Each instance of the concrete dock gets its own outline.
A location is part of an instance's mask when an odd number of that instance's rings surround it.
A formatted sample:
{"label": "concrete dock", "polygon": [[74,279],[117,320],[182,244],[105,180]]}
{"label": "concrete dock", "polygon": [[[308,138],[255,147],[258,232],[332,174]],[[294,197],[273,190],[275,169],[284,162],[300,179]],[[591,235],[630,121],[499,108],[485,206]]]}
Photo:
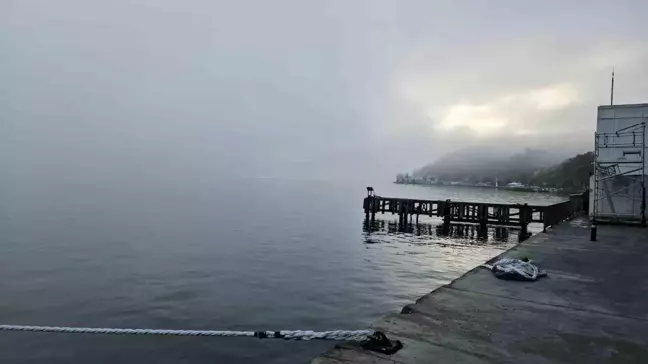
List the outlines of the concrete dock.
{"label": "concrete dock", "polygon": [[648,363],[648,228],[606,225],[598,227],[598,241],[590,242],[589,222],[583,218],[577,218],[535,236],[497,257],[531,258],[541,269],[547,269],[548,277],[532,282],[498,280],[487,268],[475,268],[451,283],[424,296],[398,313],[391,314],[379,320],[373,327],[385,332],[389,338],[401,340],[406,347],[391,356],[363,350],[359,345],[343,343],[310,362],[317,364],[366,363]]}

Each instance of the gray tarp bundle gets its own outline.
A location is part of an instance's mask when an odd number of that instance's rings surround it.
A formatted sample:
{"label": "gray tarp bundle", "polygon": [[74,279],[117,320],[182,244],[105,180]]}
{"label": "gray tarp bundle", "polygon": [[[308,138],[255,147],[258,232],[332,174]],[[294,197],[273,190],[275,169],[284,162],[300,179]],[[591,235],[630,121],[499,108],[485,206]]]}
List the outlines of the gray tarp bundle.
{"label": "gray tarp bundle", "polygon": [[482,265],[485,267],[491,269],[495,276],[500,279],[524,281],[534,281],[539,278],[547,275],[546,271],[542,271],[530,261],[526,261],[518,259],[504,258],[494,263],[492,266],[486,265]]}

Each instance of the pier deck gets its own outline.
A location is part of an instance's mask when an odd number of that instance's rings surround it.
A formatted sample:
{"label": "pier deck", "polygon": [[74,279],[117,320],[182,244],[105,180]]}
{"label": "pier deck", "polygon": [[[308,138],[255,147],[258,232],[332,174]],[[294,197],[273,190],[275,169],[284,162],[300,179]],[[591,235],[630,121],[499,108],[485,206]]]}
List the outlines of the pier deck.
{"label": "pier deck", "polygon": [[587,199],[586,194],[575,194],[570,196],[568,200],[553,205],[539,206],[524,204],[508,204],[443,200],[431,200],[385,197],[370,194],[363,201],[363,209],[368,220],[375,219],[375,214],[398,214],[401,224],[408,224],[415,218],[418,223],[419,215],[442,217],[445,223],[456,222],[480,224],[484,229],[487,225],[510,226],[519,226],[526,236],[528,223],[541,223],[546,228],[552,226],[568,219],[584,209],[584,203]]}
{"label": "pier deck", "polygon": [[624,363],[648,363],[648,229],[624,226],[599,226],[598,241],[590,241],[589,222],[582,217],[532,237],[501,255],[509,257],[528,257],[548,272],[548,277],[532,282],[500,281],[486,268],[475,268],[450,284],[439,288],[404,308],[401,313],[390,314],[376,322],[375,328],[386,332],[389,338],[403,341],[405,348],[391,356],[365,351],[355,344],[342,344],[312,361],[313,364],[366,363]]}

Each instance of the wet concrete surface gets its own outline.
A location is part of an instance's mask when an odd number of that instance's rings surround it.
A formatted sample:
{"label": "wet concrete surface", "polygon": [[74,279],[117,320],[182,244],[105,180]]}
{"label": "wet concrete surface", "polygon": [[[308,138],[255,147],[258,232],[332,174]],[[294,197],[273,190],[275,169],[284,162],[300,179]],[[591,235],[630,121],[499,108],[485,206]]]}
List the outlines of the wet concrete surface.
{"label": "wet concrete surface", "polygon": [[488,269],[477,267],[449,284],[437,289],[404,308],[401,313],[391,314],[379,320],[373,327],[385,332],[389,338],[401,340],[406,346],[396,354],[389,356],[367,351],[354,344],[340,344],[330,351],[313,360],[312,364],[355,363],[584,363],[648,363],[648,228],[606,225],[598,227],[598,241],[590,242],[589,224],[585,218],[577,218],[533,237],[497,257],[529,258],[548,273],[548,277],[532,282],[505,281],[497,279]]}

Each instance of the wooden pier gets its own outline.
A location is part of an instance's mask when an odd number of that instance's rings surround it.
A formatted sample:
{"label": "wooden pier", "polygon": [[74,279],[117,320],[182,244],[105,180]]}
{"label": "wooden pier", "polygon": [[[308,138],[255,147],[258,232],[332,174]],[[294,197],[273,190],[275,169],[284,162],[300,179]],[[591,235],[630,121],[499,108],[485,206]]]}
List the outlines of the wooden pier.
{"label": "wooden pier", "polygon": [[477,224],[484,228],[489,225],[502,226],[515,226],[520,227],[523,235],[528,235],[528,223],[541,223],[545,229],[568,219],[584,209],[584,202],[587,201],[586,193],[571,195],[568,200],[556,204],[545,206],[522,204],[507,204],[457,201],[445,200],[432,200],[412,199],[377,196],[373,193],[373,189],[368,188],[369,194],[363,201],[363,207],[367,220],[374,220],[377,213],[386,214],[384,213],[398,214],[401,225],[410,224],[415,219],[417,224],[420,215],[442,218],[445,226],[449,226],[451,222],[472,223]]}

